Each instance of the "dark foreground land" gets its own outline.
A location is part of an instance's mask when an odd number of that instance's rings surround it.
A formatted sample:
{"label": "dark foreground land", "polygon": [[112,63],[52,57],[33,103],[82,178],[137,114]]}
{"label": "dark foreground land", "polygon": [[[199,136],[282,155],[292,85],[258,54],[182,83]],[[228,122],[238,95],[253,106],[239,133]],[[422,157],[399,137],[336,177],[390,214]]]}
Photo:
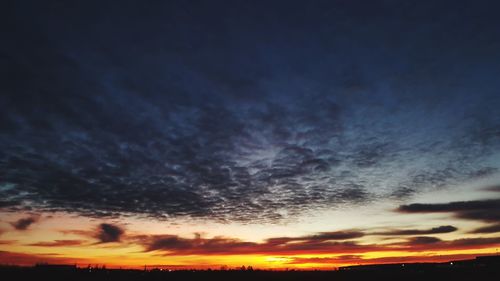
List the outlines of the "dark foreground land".
{"label": "dark foreground land", "polygon": [[500,271],[499,256],[495,262],[485,263],[479,263],[475,260],[463,262],[444,263],[408,264],[376,265],[348,267],[330,271],[262,271],[258,270],[250,271],[231,270],[227,271],[197,271],[185,270],[179,271],[141,270],[93,269],[64,266],[8,267],[0,267],[0,280],[67,280],[71,281],[86,280],[94,281],[105,280],[143,280],[147,281],[152,280],[235,280],[239,281],[254,280],[260,281],[269,280],[309,280],[313,281],[332,280],[348,281],[353,280],[399,280],[406,281],[421,280],[425,281],[434,280],[470,280],[474,281],[485,280],[500,280]]}

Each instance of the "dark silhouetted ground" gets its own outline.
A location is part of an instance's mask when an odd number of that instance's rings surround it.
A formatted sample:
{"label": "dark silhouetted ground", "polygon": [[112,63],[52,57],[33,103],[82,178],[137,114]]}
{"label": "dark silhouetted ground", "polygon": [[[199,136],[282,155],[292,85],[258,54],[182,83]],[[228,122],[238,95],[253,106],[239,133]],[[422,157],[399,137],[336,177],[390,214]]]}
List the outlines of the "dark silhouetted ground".
{"label": "dark silhouetted ground", "polygon": [[254,280],[260,281],[269,280],[281,280],[285,281],[292,280],[337,280],[341,281],[360,280],[399,280],[406,281],[421,280],[425,281],[434,280],[469,280],[473,281],[486,280],[500,280],[500,256],[484,258],[466,261],[457,261],[445,263],[427,263],[376,265],[344,267],[337,270],[327,271],[262,271],[258,270],[250,271],[233,270],[223,271],[196,271],[184,270],[180,271],[99,269],[79,268],[70,266],[42,265],[31,267],[12,267],[6,266],[0,267],[0,280],[67,280],[71,281],[86,280],[92,281],[107,280],[116,281],[139,280],[233,280],[239,281]]}

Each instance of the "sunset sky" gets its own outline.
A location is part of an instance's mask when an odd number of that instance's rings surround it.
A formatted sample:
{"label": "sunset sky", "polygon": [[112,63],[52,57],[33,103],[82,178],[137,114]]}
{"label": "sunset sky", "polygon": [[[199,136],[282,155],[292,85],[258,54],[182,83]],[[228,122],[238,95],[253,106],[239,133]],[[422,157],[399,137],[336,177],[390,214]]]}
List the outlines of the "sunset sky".
{"label": "sunset sky", "polygon": [[163,266],[167,268],[212,268],[248,266],[265,269],[330,269],[344,265],[455,260],[496,253],[500,243],[500,30],[497,1],[383,1],[339,0],[317,1],[5,1],[1,4],[0,85],[0,264],[32,265],[41,262],[131,268]]}

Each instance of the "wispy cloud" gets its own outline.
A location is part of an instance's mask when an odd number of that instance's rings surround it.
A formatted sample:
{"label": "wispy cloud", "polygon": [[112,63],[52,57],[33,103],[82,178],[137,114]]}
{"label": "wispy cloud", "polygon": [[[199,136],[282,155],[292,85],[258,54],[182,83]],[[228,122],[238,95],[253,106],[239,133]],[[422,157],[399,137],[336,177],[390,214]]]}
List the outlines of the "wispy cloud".
{"label": "wispy cloud", "polygon": [[82,240],[53,240],[55,241],[39,242],[28,244],[27,245],[27,246],[44,247],[59,247],[76,246],[80,246],[86,243]]}
{"label": "wispy cloud", "polygon": [[448,233],[456,231],[457,229],[456,227],[449,225],[445,225],[447,226],[441,226],[435,227],[428,229],[392,229],[385,231],[377,232],[371,234],[373,235],[399,236],[412,235],[420,235],[435,234]]}

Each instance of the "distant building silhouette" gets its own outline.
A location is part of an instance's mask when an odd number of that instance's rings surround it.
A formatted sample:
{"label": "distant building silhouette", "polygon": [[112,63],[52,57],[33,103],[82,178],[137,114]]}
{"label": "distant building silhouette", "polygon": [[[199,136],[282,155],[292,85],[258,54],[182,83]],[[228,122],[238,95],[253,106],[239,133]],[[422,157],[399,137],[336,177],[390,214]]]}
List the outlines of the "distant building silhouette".
{"label": "distant building silhouette", "polygon": [[494,266],[496,265],[500,267],[500,255],[496,255],[494,256],[479,256],[475,258],[475,261],[478,266]]}

